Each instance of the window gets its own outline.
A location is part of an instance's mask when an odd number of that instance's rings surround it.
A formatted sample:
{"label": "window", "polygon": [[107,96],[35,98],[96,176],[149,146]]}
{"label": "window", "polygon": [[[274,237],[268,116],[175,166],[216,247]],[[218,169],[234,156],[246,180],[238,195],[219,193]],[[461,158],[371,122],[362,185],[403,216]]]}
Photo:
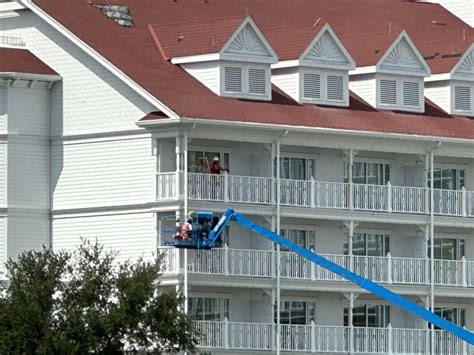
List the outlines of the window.
{"label": "window", "polygon": [[188,151],[188,172],[195,173],[209,173],[209,165],[212,161],[215,156],[219,157],[221,163],[225,168],[229,168],[229,155],[230,154],[226,153],[207,151]]}
{"label": "window", "polygon": [[[299,246],[309,250],[314,249],[315,245],[315,235],[314,231],[308,230],[283,229],[281,228],[280,235]],[[289,251],[287,248],[281,247],[280,251]]]}
{"label": "window", "polygon": [[302,102],[347,105],[348,103],[348,90],[347,75],[345,74],[334,71],[327,72],[320,70],[312,70],[305,68],[300,72],[302,77],[300,87],[301,94],[300,94]]}
{"label": "window", "polygon": [[280,157],[280,178],[284,179],[303,180],[309,180],[310,178],[315,176],[315,159],[300,158],[286,157]]}
{"label": "window", "polygon": [[454,89],[453,96],[454,96],[453,101],[454,112],[461,113],[467,113],[472,115],[474,112],[474,84],[470,83],[464,83],[461,85],[454,85]]}
{"label": "window", "polygon": [[[353,308],[353,325],[357,327],[371,327],[382,328],[387,327],[390,323],[390,306],[386,305],[363,305],[361,306],[357,306]],[[349,326],[349,308],[344,308],[344,326]]]}
{"label": "window", "polygon": [[270,99],[270,68],[266,66],[261,66],[237,63],[238,64],[223,64],[223,94],[230,94],[227,96],[235,96],[243,98],[250,97],[256,97],[264,99]]}
{"label": "window", "polygon": [[[382,163],[362,162],[354,162],[353,167],[352,175],[353,179],[353,183],[363,184],[380,185],[386,185],[389,180],[390,182],[390,165]],[[344,163],[344,181],[345,183],[349,182],[349,162],[346,160]]]}
{"label": "window", "polygon": [[[280,306],[280,324],[297,325],[306,325],[310,323],[315,320],[315,302],[293,301],[281,301]],[[276,324],[277,321],[277,307],[275,307],[274,316],[274,320]]]}
{"label": "window", "polygon": [[[464,185],[465,181],[465,169],[445,169],[435,168],[433,173],[434,177],[434,182],[433,187],[436,189],[457,190],[461,190]],[[431,172],[429,171],[427,172],[428,180],[428,187],[431,187],[430,179],[431,177]]]}
{"label": "window", "polygon": [[[465,309],[463,308],[447,307],[435,307],[434,309],[434,313],[439,316],[459,326],[463,327],[466,325],[465,318]],[[435,325],[435,329],[441,329],[436,326]]]}
{"label": "window", "polygon": [[193,320],[210,321],[222,321],[226,318],[229,318],[229,299],[212,298],[194,297],[189,297],[188,303],[189,313]]}
{"label": "window", "polygon": [[421,112],[424,106],[423,103],[423,82],[422,78],[392,76],[394,77],[383,77],[378,80],[378,106],[383,108],[396,109],[401,109],[401,110]]}
{"label": "window", "polygon": [[[434,242],[434,258],[440,260],[461,260],[465,255],[465,239],[445,238],[435,238],[433,242]],[[431,248],[429,240],[428,243],[428,257],[432,256],[431,255]]]}
{"label": "window", "polygon": [[[385,257],[390,251],[390,236],[383,234],[361,233],[354,233],[353,240],[353,255],[364,256],[378,256]],[[344,254],[348,255],[349,252],[348,247],[348,242],[349,236],[347,233],[346,236],[343,248],[344,248]]]}

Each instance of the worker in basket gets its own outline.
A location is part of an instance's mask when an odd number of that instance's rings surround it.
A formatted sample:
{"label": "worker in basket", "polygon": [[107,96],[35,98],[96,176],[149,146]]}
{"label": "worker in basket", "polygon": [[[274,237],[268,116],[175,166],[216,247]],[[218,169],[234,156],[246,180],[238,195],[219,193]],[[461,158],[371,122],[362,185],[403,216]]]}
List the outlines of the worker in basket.
{"label": "worker in basket", "polygon": [[180,240],[191,240],[192,238],[192,218],[188,217],[187,216],[185,223],[182,224],[179,229],[176,235],[175,234],[175,239]]}

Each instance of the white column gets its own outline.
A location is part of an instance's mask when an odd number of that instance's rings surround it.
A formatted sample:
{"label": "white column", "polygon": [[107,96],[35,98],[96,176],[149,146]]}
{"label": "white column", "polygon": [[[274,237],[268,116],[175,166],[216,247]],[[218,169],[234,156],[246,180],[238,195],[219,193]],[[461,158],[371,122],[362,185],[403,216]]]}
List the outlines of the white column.
{"label": "white column", "polygon": [[175,139],[175,144],[176,164],[176,190],[177,198],[179,199],[181,195],[181,140],[182,140],[181,136],[177,136]]}
{"label": "white column", "polygon": [[349,207],[352,211],[354,208],[354,204],[353,185],[353,163],[354,153],[352,149],[349,152]]}

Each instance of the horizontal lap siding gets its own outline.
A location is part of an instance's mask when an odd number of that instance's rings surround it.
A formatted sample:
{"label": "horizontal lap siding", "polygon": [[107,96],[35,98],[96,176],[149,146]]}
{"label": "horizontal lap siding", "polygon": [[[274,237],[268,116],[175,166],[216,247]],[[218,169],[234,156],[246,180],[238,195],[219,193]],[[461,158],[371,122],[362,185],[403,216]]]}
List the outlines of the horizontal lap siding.
{"label": "horizontal lap siding", "polygon": [[7,201],[7,180],[8,176],[7,171],[8,152],[8,148],[6,143],[0,143],[0,206],[2,206],[6,207]]}
{"label": "horizontal lap siding", "polygon": [[8,175],[9,179],[8,190],[8,208],[49,209],[50,205],[49,191],[50,165],[50,150],[48,141],[26,141],[14,140],[9,142],[8,149]]}
{"label": "horizontal lap siding", "polygon": [[134,138],[98,142],[78,143],[53,146],[53,181],[54,197],[53,206],[54,210],[63,209],[88,208],[137,204],[152,202],[155,197],[154,187],[156,162],[152,152],[152,140],[148,137]]}
{"label": "horizontal lap siding", "polygon": [[49,235],[50,221],[48,213],[9,212],[8,221],[8,257],[14,258],[24,251],[33,249],[35,250],[39,250],[43,248],[43,246],[50,247]]}
{"label": "horizontal lap siding", "polygon": [[149,212],[137,213],[131,212],[127,213],[122,214],[95,216],[62,218],[53,220],[53,248],[56,250],[65,249],[70,250],[75,248],[80,242],[81,237],[88,240],[95,241],[96,239],[108,249],[112,249],[120,252],[118,259],[122,261],[131,258],[136,258],[141,256],[150,257],[154,252],[156,256],[156,222],[153,213]]}
{"label": "horizontal lap siding", "polygon": [[5,270],[5,269],[4,265],[7,260],[7,218],[5,217],[0,217],[0,280],[3,272],[4,274]]}

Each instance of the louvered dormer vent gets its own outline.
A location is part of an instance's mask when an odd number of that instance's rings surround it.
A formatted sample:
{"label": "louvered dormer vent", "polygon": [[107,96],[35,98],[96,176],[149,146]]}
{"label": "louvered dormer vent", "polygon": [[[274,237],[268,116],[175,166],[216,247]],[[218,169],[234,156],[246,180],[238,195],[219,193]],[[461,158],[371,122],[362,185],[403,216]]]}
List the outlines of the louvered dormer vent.
{"label": "louvered dormer vent", "polygon": [[302,79],[300,85],[300,91],[301,95],[300,102],[306,103],[321,104],[348,106],[348,74],[342,71],[318,70],[307,68],[300,68],[300,78]]}
{"label": "louvered dormer vent", "polygon": [[423,95],[423,79],[414,77],[403,77],[395,75],[391,77],[385,76],[379,77],[378,82],[378,107],[386,109],[401,110],[418,112],[422,112],[424,108]]}
{"label": "louvered dormer vent", "polygon": [[458,114],[462,114],[473,115],[474,113],[474,84],[466,82],[462,84],[454,84],[453,87],[454,88],[453,99],[454,108],[453,112]]}
{"label": "louvered dormer vent", "polygon": [[270,95],[270,69],[268,68],[251,65],[240,64],[236,65],[225,64],[222,66],[223,74],[223,83],[221,83],[223,88],[223,94],[230,96],[267,99]]}

